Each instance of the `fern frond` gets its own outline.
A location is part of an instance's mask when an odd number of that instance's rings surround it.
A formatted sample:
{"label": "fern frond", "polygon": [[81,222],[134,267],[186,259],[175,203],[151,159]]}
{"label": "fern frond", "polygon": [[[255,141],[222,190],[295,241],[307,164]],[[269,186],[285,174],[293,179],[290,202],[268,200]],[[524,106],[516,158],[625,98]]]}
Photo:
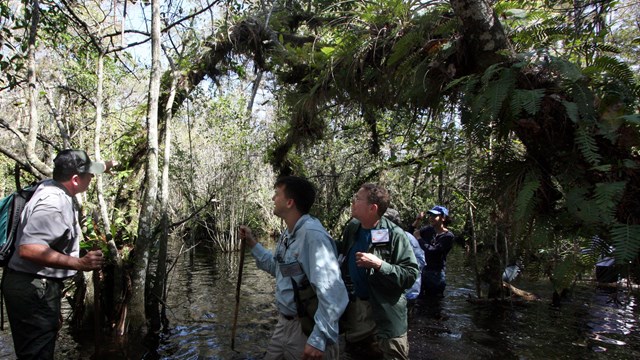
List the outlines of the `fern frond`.
{"label": "fern frond", "polygon": [[552,276],[552,283],[554,287],[554,290],[560,293],[562,290],[570,288],[572,284],[575,280],[579,273],[583,271],[583,268],[578,260],[577,256],[571,255],[563,259],[554,269]]}
{"label": "fern frond", "polygon": [[574,82],[580,80],[584,76],[579,67],[578,67],[573,63],[558,57],[549,56],[550,64],[552,68],[556,71],[561,78]]}
{"label": "fern frond", "polygon": [[551,247],[554,240],[554,236],[553,231],[551,226],[546,226],[537,222],[540,219],[537,219],[536,222],[532,228],[532,231],[530,236],[531,242],[531,246],[536,249],[548,249]]}
{"label": "fern frond", "polygon": [[639,126],[640,126],[640,114],[631,114],[633,115],[629,115],[621,116],[620,118],[627,123],[632,125]]}
{"label": "fern frond", "polygon": [[566,192],[566,207],[569,214],[584,223],[589,224],[593,224],[600,221],[599,211],[597,203],[587,198],[586,194],[587,190],[581,187],[575,187]]}
{"label": "fern frond", "polygon": [[618,224],[613,225],[611,232],[611,237],[613,241],[613,246],[615,247],[614,254],[617,262],[621,264],[632,260],[637,257],[640,251],[640,225]]}
{"label": "fern frond", "polygon": [[387,66],[393,66],[400,61],[404,60],[408,57],[412,58],[413,57],[420,53],[414,50],[414,45],[419,44],[422,38],[422,34],[415,31],[406,34],[394,44],[391,54],[387,61]]}
{"label": "fern frond", "polygon": [[612,168],[612,165],[610,164],[605,164],[603,165],[595,166],[590,169],[590,170],[594,171],[605,172],[610,172]]}
{"label": "fern frond", "polygon": [[604,256],[608,257],[612,255],[613,248],[603,239],[598,236],[595,236],[590,239],[590,241],[582,246],[583,250],[581,252],[581,260],[584,264],[589,266],[591,268]]}
{"label": "fern frond", "polygon": [[[433,29],[433,35],[438,36],[448,37],[457,32],[460,25],[458,17],[447,17],[447,20],[439,22],[437,27]],[[449,11],[448,7],[442,12],[444,13]],[[442,15],[440,18],[444,18]]]}
{"label": "fern frond", "polygon": [[621,49],[617,46],[609,44],[595,43],[589,43],[589,51],[608,52],[618,54],[621,52]]}
{"label": "fern frond", "polygon": [[585,68],[584,71],[587,74],[592,74],[600,72],[605,72],[610,74],[611,76],[620,80],[627,84],[633,82],[634,78],[634,74],[630,67],[625,63],[613,57],[609,56],[600,56],[596,58],[595,57],[593,65]]}
{"label": "fern frond", "polygon": [[537,179],[531,179],[524,184],[520,190],[516,199],[516,203],[515,220],[520,223],[526,222],[533,215],[536,202],[535,192],[539,189],[540,185],[540,181]]}
{"label": "fern frond", "polygon": [[567,116],[571,119],[574,124],[577,124],[579,121],[579,117],[580,119],[577,103],[573,102],[564,101],[562,102],[566,110],[567,114]]}
{"label": "fern frond", "polygon": [[587,124],[594,124],[596,120],[595,111],[593,106],[594,102],[592,93],[582,83],[578,82],[570,82],[567,90],[570,94],[574,102],[576,103],[578,111],[580,115],[580,122]]}
{"label": "fern frond", "polygon": [[542,23],[537,23],[531,26],[525,28],[512,35],[517,42],[527,45],[535,44],[538,46],[543,47],[548,44],[555,38],[559,36],[567,33],[567,28],[551,23],[544,22]]}
{"label": "fern frond", "polygon": [[447,84],[442,92],[447,92],[459,86],[460,85],[464,85],[463,94],[470,94],[473,90],[477,84],[478,80],[475,75],[468,75],[455,79]]}
{"label": "fern frond", "polygon": [[594,199],[598,205],[599,210],[602,217],[602,221],[609,224],[615,220],[615,214],[618,203],[621,198],[627,183],[623,181],[624,182],[602,183],[597,183],[594,193]]}
{"label": "fern frond", "polygon": [[595,140],[586,130],[584,126],[577,126],[575,133],[575,141],[577,146],[585,160],[590,164],[594,166],[598,166],[602,159],[601,155],[598,152],[598,147]]}
{"label": "fern frond", "polygon": [[502,65],[501,63],[497,63],[488,67],[484,72],[481,78],[482,83],[485,85],[489,83],[494,76],[502,70],[503,70]]}
{"label": "fern frond", "polygon": [[515,89],[511,98],[511,114],[514,116],[518,116],[524,109],[529,115],[533,116],[539,111],[541,102],[545,94],[545,89],[537,89],[531,90]]}
{"label": "fern frond", "polygon": [[487,101],[488,111],[492,119],[497,119],[507,95],[511,92],[515,84],[515,77],[511,69],[504,69],[500,72],[500,76],[497,81],[493,81],[488,84],[483,95],[486,97]]}

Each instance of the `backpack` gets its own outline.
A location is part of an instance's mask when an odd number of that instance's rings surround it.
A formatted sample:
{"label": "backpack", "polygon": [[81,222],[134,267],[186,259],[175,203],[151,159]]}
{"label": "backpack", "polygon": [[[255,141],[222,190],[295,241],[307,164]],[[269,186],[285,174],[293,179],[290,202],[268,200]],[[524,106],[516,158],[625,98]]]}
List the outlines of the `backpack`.
{"label": "backpack", "polygon": [[0,200],[0,267],[6,267],[15,249],[15,243],[18,226],[20,222],[21,214],[27,203],[35,192],[39,184],[35,184],[26,188],[21,189],[1,199]]}
{"label": "backpack", "polygon": [[27,203],[31,198],[35,192],[40,182],[30,186],[16,191],[0,200],[0,267],[4,268],[2,278],[0,285],[0,330],[4,330],[4,315],[2,289],[4,282],[6,270],[9,261],[15,250],[15,244],[18,226],[20,223],[21,215]]}

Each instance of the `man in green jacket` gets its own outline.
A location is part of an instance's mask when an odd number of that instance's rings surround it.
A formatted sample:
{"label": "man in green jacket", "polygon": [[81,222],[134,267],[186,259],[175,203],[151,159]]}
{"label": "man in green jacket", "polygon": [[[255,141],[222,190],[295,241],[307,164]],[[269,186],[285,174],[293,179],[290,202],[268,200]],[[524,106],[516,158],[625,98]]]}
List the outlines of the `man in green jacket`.
{"label": "man in green jacket", "polygon": [[388,219],[383,216],[389,205],[390,198],[386,188],[366,182],[353,197],[351,208],[353,220],[345,227],[342,240],[338,245],[342,261],[341,268],[351,299],[344,322],[340,324],[347,342],[363,340],[374,331],[384,359],[408,359],[409,349],[407,334],[407,301],[405,297],[405,290],[411,287],[419,275],[419,268],[410,243],[404,231]]}

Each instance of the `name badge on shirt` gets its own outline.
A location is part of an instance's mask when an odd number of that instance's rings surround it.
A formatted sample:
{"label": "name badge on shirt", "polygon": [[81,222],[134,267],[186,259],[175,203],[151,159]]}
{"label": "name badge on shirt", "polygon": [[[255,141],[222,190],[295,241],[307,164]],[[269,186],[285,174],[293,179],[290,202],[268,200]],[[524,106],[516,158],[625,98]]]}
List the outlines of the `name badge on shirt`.
{"label": "name badge on shirt", "polygon": [[389,233],[388,229],[375,229],[371,230],[371,237],[372,245],[376,245],[389,243],[390,239],[389,237]]}
{"label": "name badge on shirt", "polygon": [[291,277],[301,275],[303,274],[303,271],[298,261],[294,262],[285,264],[280,263],[279,266],[280,271],[283,277]]}

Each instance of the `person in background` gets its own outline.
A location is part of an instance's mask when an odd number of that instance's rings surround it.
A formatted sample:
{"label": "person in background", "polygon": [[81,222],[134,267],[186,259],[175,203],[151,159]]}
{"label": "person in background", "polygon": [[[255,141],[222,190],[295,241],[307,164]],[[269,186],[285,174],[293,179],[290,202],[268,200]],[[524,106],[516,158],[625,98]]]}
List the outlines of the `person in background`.
{"label": "person in background", "polygon": [[[413,234],[405,230],[405,232],[410,242],[417,261],[420,273],[421,273],[425,265],[425,255],[418,241]],[[412,287],[406,291],[405,295],[408,301],[409,307],[415,302],[419,295],[421,290],[421,276],[418,276]],[[396,209],[388,208],[384,215],[386,217],[398,226],[402,228],[402,223],[399,212]]]}
{"label": "person in background", "polygon": [[[419,274],[417,261],[405,232],[388,219],[383,216],[390,203],[390,196],[385,188],[375,184],[367,183],[362,185],[352,200],[351,210],[353,219],[346,226],[339,246],[342,263],[341,269],[352,299],[346,312],[344,333],[346,342],[363,340],[373,331],[384,359],[408,359],[409,349],[407,334],[408,325],[407,302],[405,293],[415,282]],[[370,318],[375,327],[372,330]]]}
{"label": "person in background", "polygon": [[3,293],[12,334],[15,352],[18,359],[53,359],[57,335],[61,325],[61,300],[64,281],[80,271],[99,270],[105,262],[101,250],[88,251],[84,256],[80,257],[80,244],[82,233],[79,217],[79,211],[74,200],[74,196],[87,190],[94,175],[108,171],[107,163],[93,162],[84,151],[67,149],[60,152],[54,160],[53,179],[43,181],[38,187],[22,213],[16,237],[16,252],[12,257],[6,269],[6,277],[3,282]]}
{"label": "person in background", "polygon": [[[287,227],[278,241],[274,254],[257,242],[250,228],[244,225],[240,226],[239,235],[249,247],[258,267],[276,277],[276,302],[279,313],[278,321],[273,335],[268,346],[265,359],[338,359],[339,353],[338,339],[339,335],[339,319],[348,303],[348,295],[341,277],[337,256],[336,244],[318,220],[308,214],[315,200],[316,191],[312,184],[304,178],[289,176],[280,178],[274,184],[274,214],[284,220]],[[300,317],[300,302],[295,300],[304,289],[307,293],[311,286],[319,303],[313,316],[314,323],[309,335],[304,334],[302,323],[304,319]]]}
{"label": "person in background", "polygon": [[[429,225],[416,230],[414,233],[424,251],[425,255],[426,264],[422,272],[422,287],[420,297],[443,297],[446,284],[445,276],[446,260],[447,256],[453,245],[454,235],[447,227],[450,221],[448,208],[441,206],[435,206],[427,212]],[[418,227],[425,215],[422,211],[412,225],[413,228]]]}

